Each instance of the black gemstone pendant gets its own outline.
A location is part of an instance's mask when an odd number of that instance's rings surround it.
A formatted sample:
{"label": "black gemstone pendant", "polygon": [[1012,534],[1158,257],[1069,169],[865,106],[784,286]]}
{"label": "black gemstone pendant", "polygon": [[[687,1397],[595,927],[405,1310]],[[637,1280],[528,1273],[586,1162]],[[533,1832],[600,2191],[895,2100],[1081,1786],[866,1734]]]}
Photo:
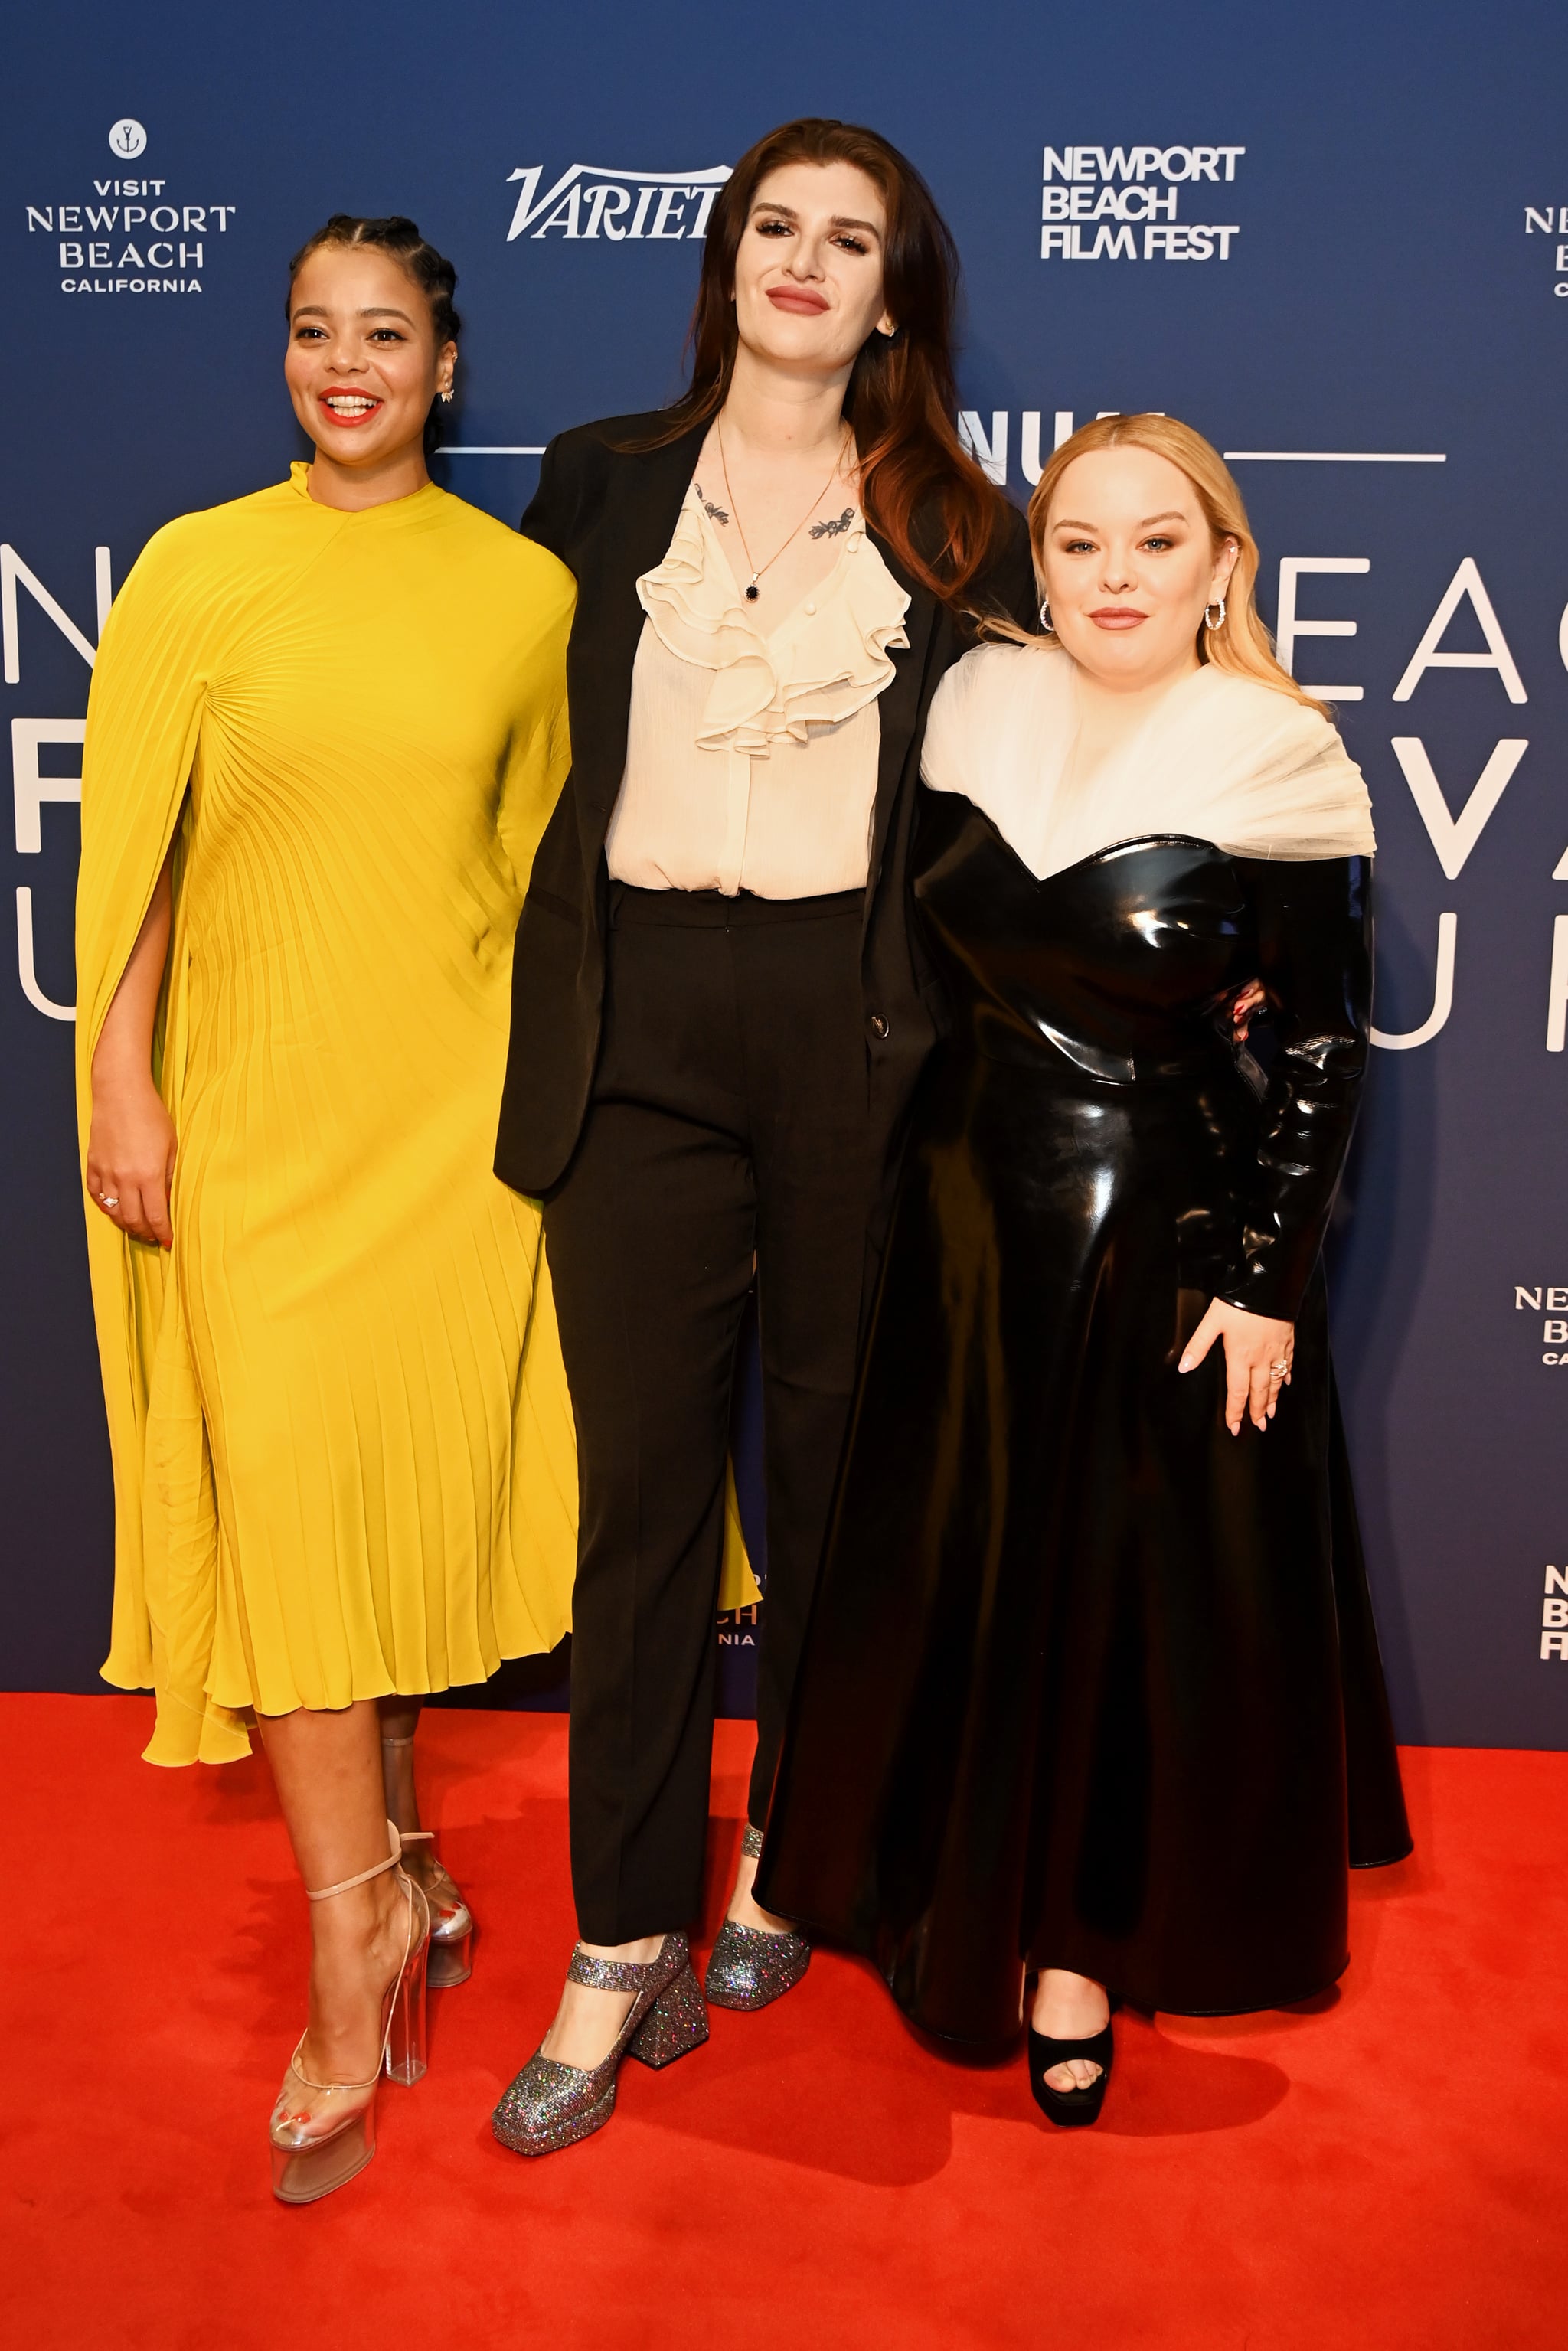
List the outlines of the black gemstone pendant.
{"label": "black gemstone pendant", "polygon": [[758,600],[759,594],[759,589],[754,581],[747,586],[744,592],[747,600],[754,601]]}

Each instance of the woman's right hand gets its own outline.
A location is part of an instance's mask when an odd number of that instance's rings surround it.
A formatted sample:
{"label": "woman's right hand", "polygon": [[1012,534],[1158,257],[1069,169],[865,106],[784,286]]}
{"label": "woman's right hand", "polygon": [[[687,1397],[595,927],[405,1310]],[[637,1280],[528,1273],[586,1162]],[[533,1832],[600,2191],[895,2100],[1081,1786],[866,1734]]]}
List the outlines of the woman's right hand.
{"label": "woman's right hand", "polygon": [[172,1248],[169,1197],[177,1145],[173,1123],[149,1073],[106,1086],[94,1082],[86,1174],[89,1193],[98,1208],[133,1239]]}

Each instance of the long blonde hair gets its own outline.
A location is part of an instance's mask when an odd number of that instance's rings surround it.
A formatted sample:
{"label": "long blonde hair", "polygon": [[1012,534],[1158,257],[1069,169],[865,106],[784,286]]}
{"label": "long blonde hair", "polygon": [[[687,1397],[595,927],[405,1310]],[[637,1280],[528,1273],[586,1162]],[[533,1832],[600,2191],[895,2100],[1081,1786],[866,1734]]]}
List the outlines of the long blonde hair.
{"label": "long blonde hair", "polygon": [[[1192,484],[1208,525],[1216,554],[1228,538],[1239,549],[1226,593],[1224,619],[1216,630],[1200,622],[1196,646],[1199,661],[1262,684],[1330,717],[1327,707],[1303,690],[1278,661],[1272,637],[1256,609],[1255,590],[1260,558],[1239,488],[1218,450],[1188,424],[1164,414],[1137,413],[1100,417],[1084,424],[1052,453],[1031,497],[1027,514],[1038,583],[1043,580],[1042,550],[1051,497],[1066,468],[1080,455],[1119,446],[1144,448],[1172,462]],[[1044,643],[1057,642],[1049,630]]]}

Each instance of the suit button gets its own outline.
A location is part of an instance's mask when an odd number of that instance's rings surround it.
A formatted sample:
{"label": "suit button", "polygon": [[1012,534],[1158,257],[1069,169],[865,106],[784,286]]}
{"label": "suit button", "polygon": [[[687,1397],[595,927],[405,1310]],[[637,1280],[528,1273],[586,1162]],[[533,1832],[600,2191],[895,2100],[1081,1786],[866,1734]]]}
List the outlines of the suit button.
{"label": "suit button", "polygon": [[879,1041],[885,1040],[890,1032],[890,1025],[886,1019],[879,1012],[874,1012],[871,1015],[869,1025],[873,1037]]}

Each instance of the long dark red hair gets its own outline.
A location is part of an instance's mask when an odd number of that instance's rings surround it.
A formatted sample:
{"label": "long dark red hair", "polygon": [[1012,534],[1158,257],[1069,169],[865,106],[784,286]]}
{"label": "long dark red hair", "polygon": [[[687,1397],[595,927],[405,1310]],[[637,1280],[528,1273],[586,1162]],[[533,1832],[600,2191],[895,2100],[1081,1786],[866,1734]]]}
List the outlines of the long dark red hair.
{"label": "long dark red hair", "polygon": [[856,434],[863,510],[908,570],[947,603],[962,608],[1003,529],[1004,500],[957,440],[953,330],[960,275],[956,246],[923,178],[901,152],[873,131],[829,119],[805,118],[777,128],[741,156],[711,213],[689,339],[693,380],[651,445],[663,445],[718,412],[728,392],[738,341],[733,294],[737,256],[759,183],[772,172],[793,163],[849,163],[865,172],[882,194],[887,219],[883,267],[885,303],[898,328],[892,339],[873,330],[853,365],[842,412]]}

